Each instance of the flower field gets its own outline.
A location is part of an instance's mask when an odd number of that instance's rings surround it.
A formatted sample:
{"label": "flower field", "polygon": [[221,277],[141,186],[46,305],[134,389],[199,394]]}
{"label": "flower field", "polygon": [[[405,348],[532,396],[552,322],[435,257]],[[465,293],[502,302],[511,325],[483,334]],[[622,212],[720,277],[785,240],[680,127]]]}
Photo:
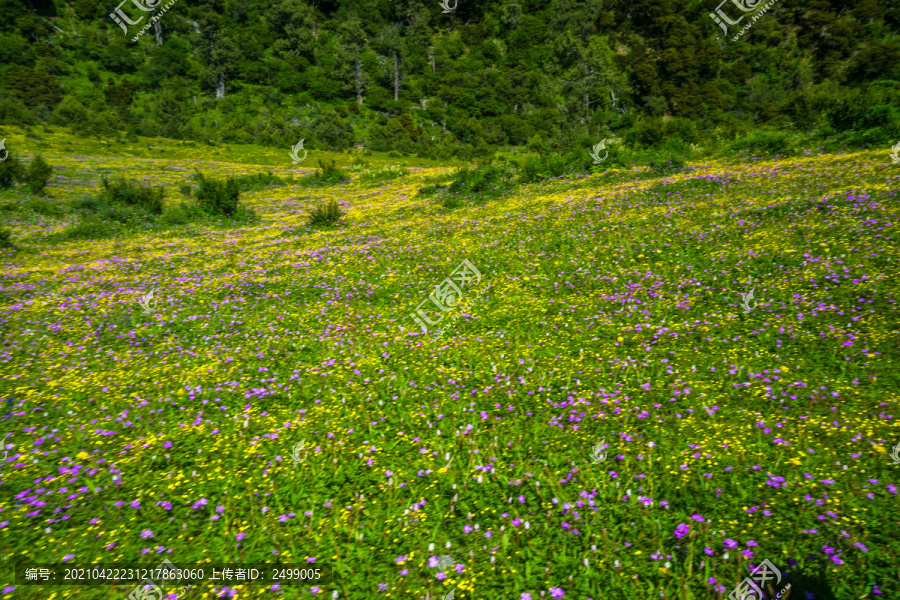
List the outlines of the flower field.
{"label": "flower field", "polygon": [[[241,194],[263,220],[258,224],[174,227],[91,241],[53,241],[66,222],[15,213],[2,223],[29,252],[2,252],[2,430],[6,454],[0,473],[0,598],[127,598],[135,584],[60,586],[26,584],[13,578],[15,563],[274,563],[331,567],[330,580],[290,586],[205,582],[177,597],[301,598],[516,599],[723,599],[766,558],[779,568],[790,599],[900,598],[898,465],[889,454],[900,441],[898,169],[882,150],[776,159],[719,160],[666,174],[634,168],[522,186],[503,198],[450,211],[416,193],[440,168],[419,170],[386,182],[360,182],[310,189],[291,184]],[[56,175],[46,190],[60,203],[97,189],[103,173],[175,188],[197,169],[217,177],[261,172],[303,174],[275,150],[170,149],[161,154],[63,147],[62,137],[43,150]],[[472,299],[441,335],[423,331],[410,315],[466,259],[481,275],[463,290]],[[303,211],[333,199],[347,215],[338,227],[307,228]],[[33,141],[9,136],[27,155],[37,151]],[[156,289],[147,315],[137,302]],[[20,202],[24,193],[6,191],[2,201]]]}

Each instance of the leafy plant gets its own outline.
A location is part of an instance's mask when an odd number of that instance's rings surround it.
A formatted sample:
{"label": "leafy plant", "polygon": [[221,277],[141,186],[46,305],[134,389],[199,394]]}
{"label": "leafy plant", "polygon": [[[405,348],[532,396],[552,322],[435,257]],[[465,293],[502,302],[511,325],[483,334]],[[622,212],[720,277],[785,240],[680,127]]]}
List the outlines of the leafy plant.
{"label": "leafy plant", "polygon": [[41,155],[37,155],[30,164],[25,178],[29,189],[32,194],[43,195],[44,189],[48,182],[53,170],[51,165],[46,162]]}
{"label": "leafy plant", "polygon": [[238,181],[232,177],[224,181],[208,178],[198,172],[195,177],[199,184],[196,194],[196,199],[199,206],[206,214],[228,216],[233,215],[238,211],[240,199],[240,189]]}
{"label": "leafy plant", "polygon": [[18,248],[13,244],[12,239],[12,232],[7,229],[0,229],[0,248],[8,248],[18,250]]}
{"label": "leafy plant", "polygon": [[448,188],[448,193],[466,196],[477,195],[484,197],[492,197],[501,195],[513,187],[512,180],[513,171],[510,167],[495,165],[473,169],[465,168],[459,170],[456,174],[453,181]]}
{"label": "leafy plant", "polygon": [[[165,195],[165,189],[160,186],[143,186],[133,182],[122,179],[110,184],[105,175],[102,180],[104,189],[99,198],[99,203],[94,206],[98,209],[100,205],[121,205],[134,206],[149,214],[158,215],[163,212]],[[82,201],[81,206],[86,207],[90,206]]]}
{"label": "leafy plant", "polygon": [[319,166],[317,172],[302,179],[301,182],[304,185],[329,185],[347,182],[351,179],[342,169],[337,166],[336,161],[332,159],[331,161],[323,160],[318,161]]}
{"label": "leafy plant", "polygon": [[326,204],[317,207],[309,212],[309,218],[308,223],[312,226],[323,225],[328,226],[336,223],[345,213],[341,211],[336,201],[332,200]]}
{"label": "leafy plant", "polygon": [[793,151],[790,135],[784,132],[768,131],[756,131],[746,137],[738,140],[732,143],[732,149],[739,151],[747,151],[751,153],[761,154],[773,156],[778,155],[791,155]]}
{"label": "leafy plant", "polygon": [[266,189],[275,186],[283,186],[286,181],[270,172],[240,176],[237,179],[238,184],[241,191],[250,191]]}
{"label": "leafy plant", "polygon": [[23,167],[17,156],[10,151],[6,160],[0,163],[0,188],[9,188],[14,186],[16,181],[21,181],[25,174]]}

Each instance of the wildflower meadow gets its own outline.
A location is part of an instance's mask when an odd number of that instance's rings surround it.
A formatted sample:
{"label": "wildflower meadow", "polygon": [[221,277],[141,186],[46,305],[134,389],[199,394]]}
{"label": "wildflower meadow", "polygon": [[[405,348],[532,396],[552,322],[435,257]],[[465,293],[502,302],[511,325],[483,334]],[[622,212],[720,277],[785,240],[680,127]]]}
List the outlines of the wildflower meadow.
{"label": "wildflower meadow", "polygon": [[[331,153],[333,175],[313,181],[314,157],[293,165],[286,151],[252,146],[192,147],[162,139],[121,148],[49,132],[40,143],[14,131],[5,136],[26,163],[39,152],[54,171],[40,199],[19,186],[2,192],[0,221],[16,244],[2,251],[2,330],[0,514],[0,599],[157,598],[136,580],[70,584],[22,580],[17,564],[82,565],[273,564],[328,572],[328,578],[261,584],[236,579],[159,585],[163,599],[215,598],[723,600],[766,559],[781,572],[763,591],[769,600],[789,584],[790,600],[900,597],[896,444],[900,444],[898,167],[882,149],[770,157],[748,153],[665,168],[603,166],[591,174],[553,176],[496,192],[418,191],[453,178],[453,165],[373,157],[381,171],[350,167],[349,154]],[[195,171],[214,178],[262,177],[239,197],[255,219],[210,218],[166,225],[110,224],[106,235],[86,235],[72,206],[117,177],[163,188],[175,206],[196,196]],[[444,294],[446,313],[427,300],[450,279],[466,299]],[[457,282],[450,276],[464,260],[479,272]],[[303,216],[331,202],[319,225]]]}

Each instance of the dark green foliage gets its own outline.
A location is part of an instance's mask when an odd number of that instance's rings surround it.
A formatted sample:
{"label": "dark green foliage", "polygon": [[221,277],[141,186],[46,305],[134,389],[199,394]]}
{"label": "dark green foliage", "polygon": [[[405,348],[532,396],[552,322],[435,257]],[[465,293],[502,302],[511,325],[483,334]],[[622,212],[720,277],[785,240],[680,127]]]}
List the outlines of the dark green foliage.
{"label": "dark green foliage", "polygon": [[313,123],[313,136],[315,140],[323,145],[325,150],[335,150],[340,151],[353,146],[354,139],[353,128],[349,121],[341,117],[334,111],[328,111]]}
{"label": "dark green foliage", "polygon": [[350,177],[341,169],[336,164],[336,160],[318,160],[319,166],[317,172],[301,179],[300,183],[307,186],[326,185],[330,185],[342,183],[349,181]]}
{"label": "dark green foliage", "polygon": [[161,187],[144,186],[122,179],[110,184],[105,176],[103,182],[104,190],[98,199],[97,206],[108,205],[131,206],[151,215],[158,215],[162,213],[164,207],[165,189]]}
{"label": "dark green foliage", "polygon": [[161,223],[173,225],[182,225],[190,222],[202,220],[205,215],[198,205],[194,203],[180,203],[166,208],[160,218]]}
{"label": "dark green foliage", "polygon": [[9,188],[14,186],[16,181],[21,181],[25,175],[25,171],[17,156],[7,149],[9,153],[5,161],[0,162],[0,188]]}
{"label": "dark green foliage", "polygon": [[31,212],[45,216],[62,216],[68,212],[64,204],[40,197],[35,197],[22,201],[18,201],[7,203],[0,205],[0,211],[7,212]]}
{"label": "dark green foliage", "polygon": [[237,179],[238,184],[241,191],[252,191],[265,189],[276,186],[283,186],[286,182],[279,177],[274,175],[271,172],[240,176]]}
{"label": "dark green foliage", "polygon": [[9,93],[19,98],[29,107],[47,106],[52,109],[60,102],[64,94],[63,89],[54,76],[42,70],[35,70],[27,67],[17,66],[11,70],[6,81],[6,88]]}
{"label": "dark green foliage", "polygon": [[7,229],[0,228],[0,248],[5,248],[17,250],[19,249],[13,244],[12,239],[12,232]]}
{"label": "dark green foliage", "polygon": [[407,114],[403,114],[388,120],[383,127],[376,128],[371,137],[370,144],[372,149],[376,151],[396,151],[410,154],[414,151],[415,143],[419,137],[419,132],[411,116]]}
{"label": "dark green foliage", "polygon": [[666,172],[683,168],[685,164],[684,154],[669,152],[664,152],[654,155],[649,162],[649,166],[654,170],[660,172]]}
{"label": "dark green foliage", "polygon": [[336,201],[332,200],[326,204],[317,207],[309,212],[309,218],[308,223],[312,226],[327,226],[335,224],[345,213],[341,211]]}
{"label": "dark green foliage", "polygon": [[781,155],[790,155],[793,151],[792,144],[789,134],[783,132],[759,130],[744,138],[733,142],[731,147],[735,150],[740,151],[746,151],[752,154],[760,154],[772,156]]}
{"label": "dark green foliage", "polygon": [[30,192],[39,195],[43,195],[43,191],[48,182],[53,170],[51,166],[43,159],[41,155],[37,155],[30,164],[25,178]]}
{"label": "dark green foliage", "polygon": [[473,169],[465,167],[459,170],[447,190],[448,194],[462,197],[476,203],[486,198],[500,196],[514,187],[512,178],[514,173],[509,167],[497,165],[492,165]]}
{"label": "dark green foliage", "polygon": [[132,104],[135,86],[125,77],[120,84],[116,85],[112,78],[108,78],[107,86],[104,90],[104,94],[107,104],[116,107],[126,107]]}
{"label": "dark green foliage", "polygon": [[238,212],[240,199],[240,187],[238,181],[232,177],[224,181],[208,178],[198,172],[196,176],[199,186],[196,192],[196,200],[200,208],[209,215],[233,216]]}

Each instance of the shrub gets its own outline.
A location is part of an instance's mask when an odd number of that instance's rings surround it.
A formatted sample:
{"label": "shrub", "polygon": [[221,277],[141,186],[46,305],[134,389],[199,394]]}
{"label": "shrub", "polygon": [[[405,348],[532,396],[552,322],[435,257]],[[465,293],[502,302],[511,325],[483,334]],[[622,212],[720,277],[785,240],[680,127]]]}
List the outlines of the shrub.
{"label": "shrub", "polygon": [[660,172],[664,172],[669,170],[683,168],[685,165],[683,155],[675,153],[661,153],[653,156],[649,161],[649,165],[652,169]]}
{"label": "shrub", "polygon": [[571,166],[569,162],[564,157],[556,155],[549,155],[539,158],[531,158],[526,160],[521,169],[519,176],[519,181],[523,183],[530,183],[541,180],[562,176]]}
{"label": "shrub", "polygon": [[357,156],[355,157],[348,170],[353,171],[359,171],[369,169],[370,165],[368,161],[363,160]]}
{"label": "shrub", "polygon": [[789,134],[783,132],[769,131],[756,131],[744,138],[736,141],[731,145],[734,150],[773,155],[789,155],[792,151],[792,146]]}
{"label": "shrub", "polygon": [[67,213],[66,209],[62,204],[39,197],[35,197],[22,202],[16,202],[4,205],[0,209],[8,211],[28,211],[47,216],[61,216]]}
{"label": "shrub", "polygon": [[43,191],[48,182],[53,170],[51,166],[43,159],[41,155],[37,155],[30,164],[26,175],[27,184],[31,192],[38,195],[43,195]]}
{"label": "shrub", "polygon": [[489,196],[499,195],[508,190],[511,186],[512,169],[504,166],[496,166],[492,165],[475,169],[464,168],[459,170],[449,187],[448,191],[454,194],[479,194]]}
{"label": "shrub", "polygon": [[323,160],[319,160],[319,167],[317,172],[312,175],[303,178],[300,182],[306,185],[324,185],[342,183],[350,180],[350,177],[337,166],[335,160],[327,161]]}
{"label": "shrub", "polygon": [[180,203],[166,209],[161,216],[160,220],[165,224],[182,225],[194,221],[202,219],[204,213],[197,204],[191,203]]}
{"label": "shrub", "polygon": [[392,166],[381,167],[362,174],[359,179],[363,182],[377,182],[395,179],[409,174],[409,170],[399,165],[390,165]]}
{"label": "shrub", "polygon": [[187,183],[183,183],[179,185],[179,190],[182,194],[186,196],[190,196],[192,192],[192,188],[193,189],[191,185]]}
{"label": "shrub", "polygon": [[163,210],[165,194],[165,188],[159,187],[143,186],[121,179],[111,185],[105,176],[103,180],[104,191],[97,206],[113,204],[135,206],[152,215],[160,215]]}
{"label": "shrub", "polygon": [[0,229],[0,248],[10,248],[15,250],[19,250],[12,242],[12,234],[10,230],[4,229]]}
{"label": "shrub", "polygon": [[231,216],[238,212],[239,204],[240,188],[237,179],[230,178],[225,181],[208,178],[198,172],[196,176],[199,186],[195,196],[199,206],[206,214]]}
{"label": "shrub", "polygon": [[0,188],[6,188],[13,187],[15,182],[23,180],[24,174],[24,170],[17,156],[9,152],[7,159],[0,164]]}
{"label": "shrub", "polygon": [[270,172],[265,173],[258,173],[249,175],[245,175],[237,178],[238,185],[241,191],[248,191],[265,189],[274,186],[281,186],[285,184],[283,179],[274,175]]}
{"label": "shrub", "polygon": [[323,225],[327,226],[336,223],[339,218],[345,214],[340,210],[336,201],[333,200],[324,205],[321,205],[309,212],[309,219],[308,223],[312,226]]}

